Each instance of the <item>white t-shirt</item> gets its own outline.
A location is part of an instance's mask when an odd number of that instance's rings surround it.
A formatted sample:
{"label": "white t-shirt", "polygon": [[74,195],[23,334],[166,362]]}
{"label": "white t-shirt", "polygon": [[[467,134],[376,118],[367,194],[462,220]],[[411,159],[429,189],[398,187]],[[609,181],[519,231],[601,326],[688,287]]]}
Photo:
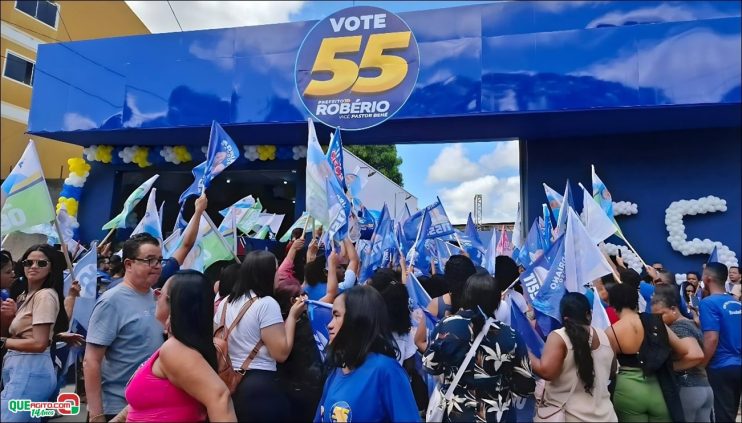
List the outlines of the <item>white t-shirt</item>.
{"label": "white t-shirt", "polygon": [[407,359],[413,356],[417,350],[417,348],[414,342],[414,338],[413,334],[414,329],[411,329],[411,331],[405,334],[401,335],[393,331],[393,338],[400,352],[400,357],[397,358],[397,361],[401,364]]}
{"label": "white t-shirt", "polygon": [[[263,297],[256,300],[242,318],[230,335],[228,341],[229,355],[234,369],[239,369],[243,363],[260,339],[260,330],[276,324],[283,323],[280,307],[276,300],[271,297]],[[225,300],[221,302],[214,317],[214,324],[219,325],[223,308],[228,306],[225,320],[225,324],[228,328],[237,316],[242,307],[249,298],[245,295],[230,303]],[[276,371],[276,362],[270,355],[266,346],[264,345],[247,368],[261,370]],[[255,294],[251,291],[249,295],[251,299]]]}
{"label": "white t-shirt", "polygon": [[528,306],[525,299],[522,294],[513,290],[509,290],[501,301],[499,306],[495,312],[495,318],[499,321],[511,326],[511,313],[510,300],[512,297],[512,300],[524,315],[528,311]]}

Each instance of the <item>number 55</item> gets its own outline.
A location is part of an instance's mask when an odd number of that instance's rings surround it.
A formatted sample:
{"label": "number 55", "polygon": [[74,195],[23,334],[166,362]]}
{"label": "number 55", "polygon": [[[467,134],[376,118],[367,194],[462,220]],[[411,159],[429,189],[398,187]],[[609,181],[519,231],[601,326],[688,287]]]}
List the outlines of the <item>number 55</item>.
{"label": "number 55", "polygon": [[[324,81],[312,79],[303,93],[306,96],[322,97],[335,95],[352,88],[350,92],[368,94],[379,93],[393,88],[403,81],[408,72],[408,64],[402,57],[383,54],[385,50],[408,48],[412,32],[407,31],[371,35],[359,65],[349,59],[335,58],[337,53],[354,53],[360,50],[362,36],[337,37],[324,39],[319,49],[311,72],[327,72],[332,73],[332,78]],[[360,69],[376,68],[380,70],[380,74],[374,77],[359,77]]]}

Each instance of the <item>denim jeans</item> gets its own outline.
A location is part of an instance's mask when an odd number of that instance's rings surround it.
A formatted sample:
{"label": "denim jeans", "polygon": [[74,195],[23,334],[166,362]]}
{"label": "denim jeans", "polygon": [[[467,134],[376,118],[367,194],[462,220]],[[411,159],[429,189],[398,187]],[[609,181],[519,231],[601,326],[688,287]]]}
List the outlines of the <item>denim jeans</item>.
{"label": "denim jeans", "polygon": [[5,356],[3,365],[2,376],[4,387],[0,395],[2,406],[0,413],[0,420],[5,423],[10,422],[37,422],[41,419],[32,419],[29,412],[12,413],[8,407],[10,400],[19,399],[28,399],[32,401],[48,401],[50,396],[56,387],[57,380],[49,350],[39,353],[23,353],[10,350]]}

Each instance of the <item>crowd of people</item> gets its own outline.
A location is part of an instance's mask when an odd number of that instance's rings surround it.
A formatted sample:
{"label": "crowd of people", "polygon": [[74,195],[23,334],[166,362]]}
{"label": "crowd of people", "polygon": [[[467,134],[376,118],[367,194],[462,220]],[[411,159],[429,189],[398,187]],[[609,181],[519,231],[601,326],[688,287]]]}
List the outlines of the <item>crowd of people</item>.
{"label": "crowd of people", "polygon": [[[511,326],[511,307],[518,307],[536,328],[533,312],[516,280],[521,270],[510,257],[498,256],[494,276],[476,265],[465,255],[452,255],[443,273],[419,279],[432,299],[427,311],[412,311],[406,282],[412,270],[401,258],[399,266],[377,269],[368,280],[358,281],[361,260],[352,241],[346,238],[340,249],[326,253],[317,233],[305,240],[302,229],[294,232],[281,260],[269,251],[250,251],[240,263],[224,264],[215,280],[193,270],[179,270],[195,240],[206,199],[201,196],[178,251],[165,260],[159,240],[141,233],[123,242],[120,256],[102,254],[97,265],[107,278],[94,307],[86,335],[83,368],[88,421],[421,421],[448,391],[443,403],[443,421],[519,421],[518,404],[532,397],[536,404],[530,421],[699,421],[734,421],[739,411],[742,362],[739,268],[711,262],[679,284],[659,262],[639,273],[625,266],[620,257],[610,257],[616,273],[590,282],[596,291],[565,293],[559,305],[563,327],[545,335],[544,351],[534,351]],[[64,255],[47,244],[31,246],[17,262],[3,250],[0,280],[8,296],[2,303],[2,422],[35,420],[27,413],[10,413],[7,403],[14,398],[46,401],[55,398],[60,386],[53,341],[80,343],[83,337],[67,332],[79,284],[63,294]],[[324,303],[332,306],[327,347],[321,349],[314,335],[308,302]],[[594,301],[602,302],[611,324],[606,331],[591,326]],[[430,328],[427,316],[439,321]]]}

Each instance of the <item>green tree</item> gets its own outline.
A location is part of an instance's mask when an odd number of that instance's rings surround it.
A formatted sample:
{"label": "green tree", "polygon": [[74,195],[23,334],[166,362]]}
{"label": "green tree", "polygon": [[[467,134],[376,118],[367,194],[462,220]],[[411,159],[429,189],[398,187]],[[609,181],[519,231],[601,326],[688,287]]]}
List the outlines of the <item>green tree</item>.
{"label": "green tree", "polygon": [[[403,177],[398,167],[403,163],[402,158],[397,155],[397,150],[395,145],[375,145],[367,146],[355,145],[346,147],[349,151],[399,185],[403,187]],[[351,171],[354,169],[347,169]]]}

